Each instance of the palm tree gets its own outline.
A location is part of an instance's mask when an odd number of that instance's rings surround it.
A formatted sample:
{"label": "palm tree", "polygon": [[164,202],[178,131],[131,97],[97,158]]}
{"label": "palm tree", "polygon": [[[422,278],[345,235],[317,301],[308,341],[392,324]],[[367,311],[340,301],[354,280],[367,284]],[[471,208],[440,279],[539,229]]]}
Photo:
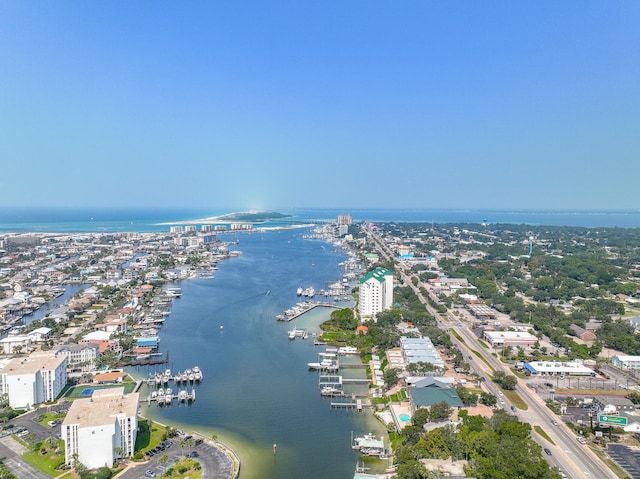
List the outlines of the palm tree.
{"label": "palm tree", "polygon": [[168,461],[169,461],[169,457],[167,453],[165,453],[159,458],[158,463],[162,468],[164,473],[165,470],[165,467]]}

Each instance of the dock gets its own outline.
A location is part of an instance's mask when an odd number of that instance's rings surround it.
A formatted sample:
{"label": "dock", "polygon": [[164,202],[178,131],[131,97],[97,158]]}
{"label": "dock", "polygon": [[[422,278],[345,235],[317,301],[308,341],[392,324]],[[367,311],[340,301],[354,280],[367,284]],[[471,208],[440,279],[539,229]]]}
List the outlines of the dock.
{"label": "dock", "polygon": [[372,405],[363,403],[362,399],[357,399],[355,402],[353,401],[346,402],[340,401],[331,402],[331,408],[354,409],[358,411],[362,411],[364,407],[372,407]]}
{"label": "dock", "polygon": [[280,321],[291,321],[317,307],[329,307],[339,309],[339,306],[335,305],[335,304],[323,301],[306,301],[298,303],[293,307],[288,309],[281,314],[276,316],[276,319]]}

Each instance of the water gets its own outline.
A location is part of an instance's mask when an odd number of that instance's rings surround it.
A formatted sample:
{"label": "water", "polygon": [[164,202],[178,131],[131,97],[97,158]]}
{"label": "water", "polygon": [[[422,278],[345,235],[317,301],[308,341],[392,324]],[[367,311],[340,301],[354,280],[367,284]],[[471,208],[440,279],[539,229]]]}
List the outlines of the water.
{"label": "water", "polygon": [[[289,219],[267,222],[262,226],[278,226],[303,223],[313,220],[332,221],[340,214],[350,213],[355,222],[365,220],[376,222],[477,223],[481,222],[561,226],[612,227],[633,228],[640,227],[640,210],[548,210],[466,209],[364,209],[335,208],[326,209],[279,209],[280,213],[292,215]],[[168,230],[168,224],[220,215],[231,212],[212,209],[98,209],[94,208],[72,209],[4,209],[0,208],[0,232],[56,232],[60,233],[83,232],[156,232]]]}
{"label": "water", "polygon": [[43,306],[29,315],[25,315],[22,320],[24,325],[28,325],[33,321],[43,319],[54,310],[62,305],[79,291],[83,290],[89,287],[91,285],[83,284],[68,284],[64,286],[65,292],[61,295]]}
{"label": "water", "polygon": [[[318,360],[317,353],[325,349],[313,345],[313,338],[289,340],[286,332],[294,326],[316,332],[320,323],[328,318],[332,309],[318,308],[291,323],[276,321],[275,316],[299,301],[296,292],[298,287],[314,286],[317,290],[342,277],[338,265],[347,256],[324,241],[301,238],[309,230],[288,230],[239,235],[240,244],[234,246],[244,254],[220,264],[213,280],[197,279],[175,283],[182,288],[182,296],[174,301],[173,308],[160,333],[162,351],[169,351],[171,368],[173,373],[198,365],[206,378],[197,388],[197,399],[192,406],[162,408],[143,405],[142,413],[161,422],[177,424],[186,429],[196,429],[208,435],[215,434],[229,444],[242,458],[241,478],[352,477],[358,456],[351,448],[351,431],[357,434],[373,431],[381,432],[382,428],[371,414],[330,410],[329,399],[320,397],[317,373],[308,371],[307,363]],[[136,371],[137,376],[146,376],[155,369],[144,367]],[[273,444],[277,444],[277,456],[273,455]]]}
{"label": "water", "polygon": [[[311,339],[290,341],[286,333],[294,324],[277,322],[274,317],[297,302],[296,288],[311,286],[319,289],[341,277],[337,264],[346,257],[321,240],[306,240],[301,237],[308,229],[233,234],[241,241],[236,247],[243,255],[220,264],[214,280],[200,279],[181,282],[182,297],[176,300],[161,332],[161,350],[170,354],[170,367],[174,372],[198,365],[205,373],[205,381],[197,388],[197,399],[194,405],[163,408],[142,406],[144,414],[154,419],[208,435],[215,434],[237,452],[242,462],[241,479],[264,478],[333,478],[352,477],[358,454],[350,449],[351,430],[357,435],[371,431],[380,435],[382,427],[370,414],[330,410],[329,401],[318,394],[317,373],[307,371],[306,363],[317,360],[317,351]],[[351,213],[355,221],[514,223],[593,227],[640,227],[640,213],[636,211],[600,211],[444,210],[364,210],[308,209],[281,211],[292,215],[291,219],[268,222],[265,226],[306,223],[313,219],[332,220],[339,214]],[[0,232],[139,232],[168,231],[167,224],[228,213],[224,211],[182,210],[0,210]],[[329,316],[330,310],[318,309],[295,321],[296,327],[314,329]],[[140,368],[132,372],[145,377],[156,369]],[[272,450],[273,443],[278,444],[278,453],[274,456]]]}

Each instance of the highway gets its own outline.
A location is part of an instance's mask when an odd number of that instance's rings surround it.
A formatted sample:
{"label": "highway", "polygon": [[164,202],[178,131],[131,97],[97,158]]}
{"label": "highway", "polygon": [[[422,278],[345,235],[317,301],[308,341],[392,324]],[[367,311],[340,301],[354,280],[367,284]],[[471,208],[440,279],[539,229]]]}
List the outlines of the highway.
{"label": "highway", "polygon": [[[544,448],[548,448],[552,454],[543,456],[553,466],[559,467],[569,479],[618,479],[617,475],[604,464],[589,447],[578,442],[574,433],[561,422],[556,426],[552,425],[552,413],[538,394],[529,388],[523,380],[518,379],[517,392],[529,407],[526,411],[515,408],[515,415],[523,422],[532,424],[532,437]],[[484,377],[484,388],[498,397],[499,388],[490,380],[493,372],[475,353],[479,353],[495,371],[503,371],[511,375],[510,369],[477,342],[477,337],[459,320],[449,313],[447,321],[432,307],[400,265],[396,264],[396,272],[404,284],[412,288],[429,313],[435,317],[438,325],[442,330],[454,330],[465,342],[460,341],[451,333],[451,339],[469,360],[470,365],[479,376]],[[394,256],[385,243],[371,229],[364,227],[368,240],[387,261],[394,261]],[[548,441],[533,430],[534,425],[539,425],[556,444],[552,446]],[[505,400],[505,407],[509,410],[511,405],[507,403],[506,398],[499,397]]]}

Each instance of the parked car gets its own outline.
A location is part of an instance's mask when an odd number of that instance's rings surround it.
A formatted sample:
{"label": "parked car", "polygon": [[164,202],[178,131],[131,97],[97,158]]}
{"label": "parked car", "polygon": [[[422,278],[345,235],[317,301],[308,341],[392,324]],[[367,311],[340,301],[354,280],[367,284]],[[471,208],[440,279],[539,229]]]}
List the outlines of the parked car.
{"label": "parked car", "polygon": [[552,454],[551,450],[548,448],[544,448],[544,452],[549,456],[553,455]]}

